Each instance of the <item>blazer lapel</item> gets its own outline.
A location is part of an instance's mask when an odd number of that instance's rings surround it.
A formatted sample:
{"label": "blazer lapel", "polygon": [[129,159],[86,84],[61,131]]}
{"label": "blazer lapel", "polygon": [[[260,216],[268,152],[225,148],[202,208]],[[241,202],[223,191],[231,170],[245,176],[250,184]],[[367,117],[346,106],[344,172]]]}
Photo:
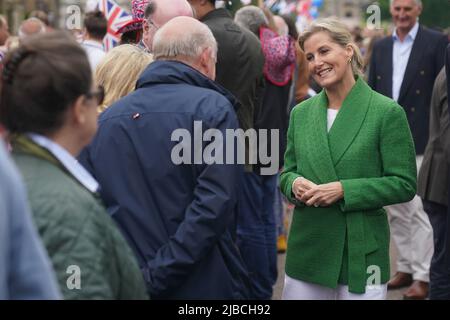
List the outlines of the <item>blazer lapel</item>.
{"label": "blazer lapel", "polygon": [[427,39],[423,37],[422,27],[420,27],[418,32],[412,48],[410,56],[405,73],[401,88],[398,102],[405,96],[410,86],[418,71],[419,67],[419,63],[422,57],[424,51],[427,46]]}
{"label": "blazer lapel", "polygon": [[319,184],[337,181],[337,177],[332,160],[328,141],[327,126],[327,113],[328,99],[323,89],[322,92],[317,96],[311,109],[311,113],[312,121],[308,121],[307,132],[309,136],[306,140],[309,152],[307,154],[311,164],[311,168],[319,181],[314,181]]}
{"label": "blazer lapel", "polygon": [[329,143],[333,165],[336,166],[357,135],[365,119],[372,96],[372,92],[368,85],[359,77],[356,83],[344,101],[328,135]]}

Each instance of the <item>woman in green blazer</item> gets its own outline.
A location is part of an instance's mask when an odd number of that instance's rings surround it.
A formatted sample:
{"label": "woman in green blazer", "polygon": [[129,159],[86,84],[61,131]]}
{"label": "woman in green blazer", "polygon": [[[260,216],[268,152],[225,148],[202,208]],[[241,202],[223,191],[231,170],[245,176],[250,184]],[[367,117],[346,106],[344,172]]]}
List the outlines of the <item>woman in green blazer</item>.
{"label": "woman in green blazer", "polygon": [[362,59],[359,50],[352,42],[350,33],[344,25],[332,18],[316,21],[300,38],[300,44],[306,55],[310,72],[319,85],[325,89],[321,93],[297,106],[291,113],[284,170],[281,176],[281,189],[288,199],[296,205],[289,237],[286,261],[286,275],[283,299],[384,299],[386,295],[386,284],[389,279],[389,227],[384,206],[408,201],[414,197],[416,190],[416,170],[414,146],[404,110],[392,100],[373,91],[361,78]]}

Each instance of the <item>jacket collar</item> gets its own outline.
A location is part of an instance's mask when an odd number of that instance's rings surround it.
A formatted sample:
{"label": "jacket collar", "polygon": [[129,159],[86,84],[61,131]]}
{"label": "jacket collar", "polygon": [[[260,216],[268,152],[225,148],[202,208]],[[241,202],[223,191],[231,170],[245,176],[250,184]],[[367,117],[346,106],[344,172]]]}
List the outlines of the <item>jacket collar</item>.
{"label": "jacket collar", "polygon": [[232,19],[232,17],[228,11],[226,9],[222,8],[218,8],[209,12],[200,19],[200,21],[205,22],[205,21],[212,20],[216,18],[227,18]]}
{"label": "jacket collar", "polygon": [[11,142],[13,150],[13,153],[24,154],[30,155],[44,160],[52,164],[57,167],[74,180],[81,186],[98,198],[98,192],[94,191],[86,186],[71,173],[62,163],[58,158],[45,148],[39,145],[35,142],[29,137],[25,135],[21,134],[22,135],[16,135],[12,137]]}
{"label": "jacket collar", "polygon": [[136,89],[138,89],[154,85],[163,84],[186,84],[215,91],[221,94],[227,98],[236,110],[240,107],[238,100],[226,89],[214,81],[208,78],[198,71],[184,63],[177,61],[163,61],[161,60],[152,62],[143,72],[137,82]]}
{"label": "jacket collar", "polygon": [[347,96],[342,105],[331,129],[327,133],[327,118],[328,100],[325,89],[316,97],[312,107],[312,119],[309,130],[314,138],[310,140],[309,146],[312,150],[310,156],[315,164],[314,168],[316,175],[322,183],[325,183],[338,180],[335,168],[357,135],[365,119],[370,102],[372,98],[372,91],[368,85],[359,77]]}
{"label": "jacket collar", "polygon": [[[407,38],[411,39],[414,41],[418,33],[419,29],[419,24],[417,21],[416,23],[412,29],[410,31],[407,36]],[[392,35],[393,40],[395,41],[399,40],[398,34],[397,33],[397,29],[395,29]]]}

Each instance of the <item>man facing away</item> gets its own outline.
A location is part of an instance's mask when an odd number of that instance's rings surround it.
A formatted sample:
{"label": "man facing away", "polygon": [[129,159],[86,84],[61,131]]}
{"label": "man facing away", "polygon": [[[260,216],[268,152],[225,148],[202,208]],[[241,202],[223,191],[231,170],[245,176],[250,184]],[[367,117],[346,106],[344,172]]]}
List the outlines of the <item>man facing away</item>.
{"label": "man facing away", "polygon": [[85,28],[84,40],[81,44],[88,56],[89,62],[91,66],[92,72],[94,72],[98,64],[99,64],[106,54],[103,45],[103,39],[107,32],[107,21],[104,15],[100,10],[87,12],[84,20]]}
{"label": "man facing away", "polygon": [[46,32],[45,24],[40,20],[34,17],[32,17],[22,22],[20,26],[18,31],[19,41],[23,41],[26,38],[34,35],[41,34]]}
{"label": "man facing away", "polygon": [[[100,116],[98,133],[90,147],[82,154],[81,159],[85,166],[95,175],[102,187],[101,194],[109,212],[116,221],[136,253],[152,299],[249,299],[248,275],[232,237],[231,230],[237,199],[237,188],[241,166],[226,161],[231,141],[226,138],[226,129],[236,129],[238,125],[234,109],[236,102],[233,96],[214,82],[217,51],[217,44],[209,28],[191,17],[178,17],[171,20],[158,30],[153,40],[154,61],[142,74],[137,83],[136,91],[115,103]],[[206,150],[216,149],[214,155]]]}
{"label": "man facing away", "polygon": [[[416,149],[418,170],[420,168],[429,132],[430,103],[434,82],[444,63],[445,48],[447,44],[447,38],[442,34],[425,28],[420,25],[418,19],[422,11],[422,0],[391,0],[390,10],[395,26],[395,30],[392,36],[386,37],[375,44],[371,61],[369,77],[369,83],[373,89],[395,100],[405,109],[414,140]],[[392,289],[410,285],[404,295],[404,299],[425,299],[428,293],[429,271],[433,248],[432,230],[429,219],[423,208],[420,198],[416,196],[411,202],[388,207],[392,238],[398,250],[397,273],[388,284],[388,288]]]}

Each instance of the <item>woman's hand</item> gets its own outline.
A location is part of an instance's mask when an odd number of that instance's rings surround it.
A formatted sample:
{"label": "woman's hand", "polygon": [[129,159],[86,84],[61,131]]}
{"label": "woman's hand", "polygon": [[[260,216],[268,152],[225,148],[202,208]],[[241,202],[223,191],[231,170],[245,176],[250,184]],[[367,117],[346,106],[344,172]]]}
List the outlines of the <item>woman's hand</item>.
{"label": "woman's hand", "polygon": [[298,177],[300,178],[295,179],[293,183],[292,189],[292,193],[293,193],[296,199],[301,201],[301,197],[305,194],[304,193],[313,188],[318,186],[316,184],[302,177]]}
{"label": "woman's hand", "polygon": [[308,206],[322,207],[326,207],[332,205],[340,200],[344,197],[344,193],[342,185],[340,182],[334,182],[326,184],[318,185],[311,188],[307,191],[303,193],[299,200],[303,202]]}

